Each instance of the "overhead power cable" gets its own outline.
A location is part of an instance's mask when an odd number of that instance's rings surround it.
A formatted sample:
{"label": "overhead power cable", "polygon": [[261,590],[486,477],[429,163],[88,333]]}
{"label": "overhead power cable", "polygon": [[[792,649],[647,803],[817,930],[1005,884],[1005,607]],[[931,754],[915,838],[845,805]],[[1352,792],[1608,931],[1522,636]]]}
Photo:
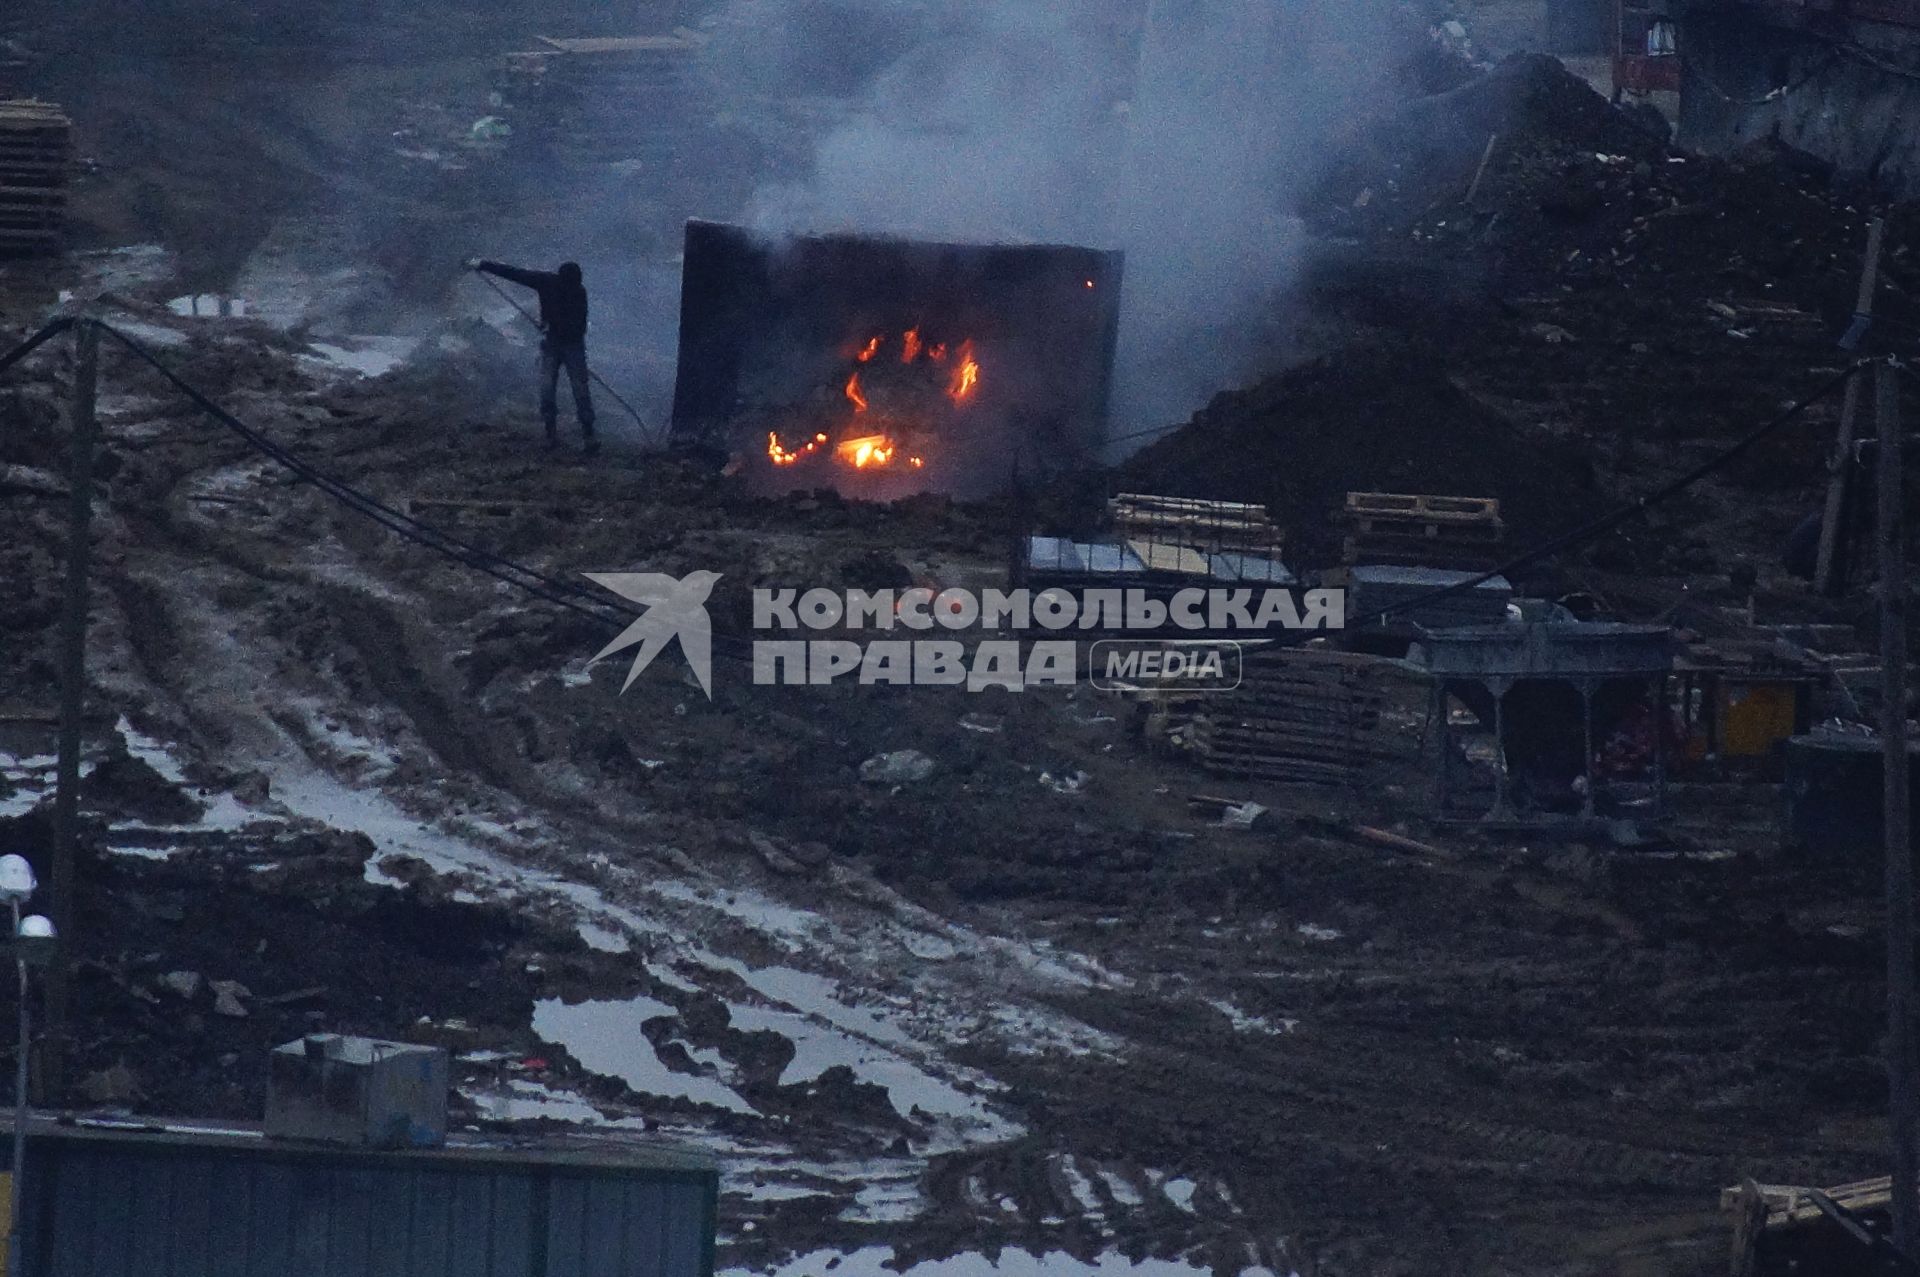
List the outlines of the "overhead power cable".
{"label": "overhead power cable", "polygon": [[1738,459],[1749,450],[1845,385],[1861,368],[1875,361],[1865,359],[1856,361],[1722,451],[1660,487],[1615,510],[1595,518],[1484,573],[1367,614],[1383,622],[1388,619],[1476,588],[1496,577],[1506,577],[1537,562],[1587,543],[1675,496]]}
{"label": "overhead power cable", "polygon": [[393,532],[542,599],[603,622],[609,621],[608,610],[639,616],[640,610],[618,598],[610,598],[454,537],[392,507],[322,471],[238,419],[186,381],[140,343],[110,325],[98,325],[198,407],[262,453],[361,514]]}

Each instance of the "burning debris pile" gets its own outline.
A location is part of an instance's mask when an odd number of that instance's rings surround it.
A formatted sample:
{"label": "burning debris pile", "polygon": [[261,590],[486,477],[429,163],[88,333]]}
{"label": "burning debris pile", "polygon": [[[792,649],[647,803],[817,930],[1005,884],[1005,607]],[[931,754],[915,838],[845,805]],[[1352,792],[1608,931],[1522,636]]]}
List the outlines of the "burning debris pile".
{"label": "burning debris pile", "polygon": [[1116,335],[1121,256],[1072,247],[940,244],[848,235],[771,241],[734,227],[697,222],[688,225],[674,426],[676,438],[735,454],[733,469],[762,490],[843,486],[858,496],[895,497],[918,491],[985,492],[1003,486],[1014,469],[1090,454],[1103,430]]}
{"label": "burning debris pile", "polygon": [[850,354],[851,369],[841,390],[847,407],[824,416],[810,436],[804,423],[786,438],[778,427],[767,430],[767,459],[782,468],[823,461],[857,470],[902,466],[917,470],[926,466],[925,453],[943,437],[952,438],[965,430],[957,415],[973,403],[981,380],[981,368],[972,339],[962,339],[955,348],[949,341],[924,339],[918,328],[908,330],[895,341],[887,335],[874,335]]}

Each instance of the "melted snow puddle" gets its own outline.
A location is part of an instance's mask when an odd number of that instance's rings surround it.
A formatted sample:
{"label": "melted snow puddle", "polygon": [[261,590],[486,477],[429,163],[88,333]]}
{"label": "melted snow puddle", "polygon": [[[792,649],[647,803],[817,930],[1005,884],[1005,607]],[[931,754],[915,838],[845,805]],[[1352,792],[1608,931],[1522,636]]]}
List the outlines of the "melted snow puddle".
{"label": "melted snow puddle", "polygon": [[207,293],[178,296],[167,301],[167,309],[176,316],[199,318],[245,318],[248,313],[248,304],[245,298]]}
{"label": "melted snow puddle", "polygon": [[506,1122],[549,1119],[578,1125],[615,1129],[647,1130],[647,1123],[641,1118],[607,1118],[592,1104],[578,1096],[555,1090],[540,1083],[526,1080],[513,1080],[497,1091],[463,1089],[461,1093],[474,1102],[490,1120]]}
{"label": "melted snow puddle", "polygon": [[643,996],[624,1001],[589,1001],[570,1006],[557,999],[535,1002],[532,1028],[540,1038],[564,1047],[589,1071],[622,1079],[633,1091],[668,1098],[681,1098],[734,1112],[758,1116],[758,1112],[732,1089],[716,1079],[674,1071],[663,1062],[641,1028],[648,1019],[677,1016],[676,1009],[663,1002]]}

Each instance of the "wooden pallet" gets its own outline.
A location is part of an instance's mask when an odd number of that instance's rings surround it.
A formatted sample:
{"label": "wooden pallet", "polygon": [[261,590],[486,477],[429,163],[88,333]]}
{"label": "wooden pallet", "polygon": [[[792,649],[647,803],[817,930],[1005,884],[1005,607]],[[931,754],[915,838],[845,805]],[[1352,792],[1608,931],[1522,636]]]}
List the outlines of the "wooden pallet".
{"label": "wooden pallet", "polygon": [[1384,545],[1371,540],[1348,536],[1343,542],[1342,562],[1346,565],[1412,566],[1474,572],[1490,571],[1499,565],[1500,559],[1492,552],[1496,547],[1489,545],[1460,545],[1447,541],[1407,541]]}
{"label": "wooden pallet", "polygon": [[1474,523],[1451,522],[1442,520],[1389,518],[1373,516],[1353,516],[1344,521],[1351,534],[1365,539],[1378,539],[1385,542],[1406,541],[1447,541],[1460,544],[1483,544],[1500,542],[1504,535],[1504,525],[1498,521]]}
{"label": "wooden pallet", "polygon": [[1495,498],[1368,492],[1348,492],[1344,511],[1351,516],[1397,517],[1439,522],[1482,523],[1499,522],[1500,504]]}

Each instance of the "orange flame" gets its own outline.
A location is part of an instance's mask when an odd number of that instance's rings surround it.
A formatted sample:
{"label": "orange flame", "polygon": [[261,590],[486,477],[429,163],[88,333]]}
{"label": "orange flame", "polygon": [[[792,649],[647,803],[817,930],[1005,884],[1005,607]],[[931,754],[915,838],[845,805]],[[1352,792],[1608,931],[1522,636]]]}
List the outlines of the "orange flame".
{"label": "orange flame", "polygon": [[856,356],[858,362],[865,363],[871,361],[877,354],[881,344],[882,338],[876,335],[868,343]]}
{"label": "orange flame", "polygon": [[902,364],[912,364],[919,356],[922,349],[922,342],[917,329],[906,332],[903,339]]}
{"label": "orange flame", "polygon": [[945,362],[947,355],[947,345],[939,342],[928,349],[927,354],[929,359],[936,364]]}
{"label": "orange flame", "polygon": [[975,357],[972,342],[968,341],[962,344],[960,352],[960,366],[953,379],[949,393],[950,397],[957,403],[962,402],[971,396],[978,384],[980,376],[980,367]]}
{"label": "orange flame", "polygon": [[882,467],[890,463],[895,447],[894,443],[885,435],[874,435],[844,441],[836,446],[836,458],[857,468]]}
{"label": "orange flame", "polygon": [[767,452],[770,459],[776,465],[791,465],[798,461],[801,454],[787,450],[782,444],[776,432],[769,432]]}
{"label": "orange flame", "polygon": [[865,413],[868,409],[869,405],[861,390],[859,376],[857,372],[850,377],[845,387],[845,395],[855,406],[856,414]]}

